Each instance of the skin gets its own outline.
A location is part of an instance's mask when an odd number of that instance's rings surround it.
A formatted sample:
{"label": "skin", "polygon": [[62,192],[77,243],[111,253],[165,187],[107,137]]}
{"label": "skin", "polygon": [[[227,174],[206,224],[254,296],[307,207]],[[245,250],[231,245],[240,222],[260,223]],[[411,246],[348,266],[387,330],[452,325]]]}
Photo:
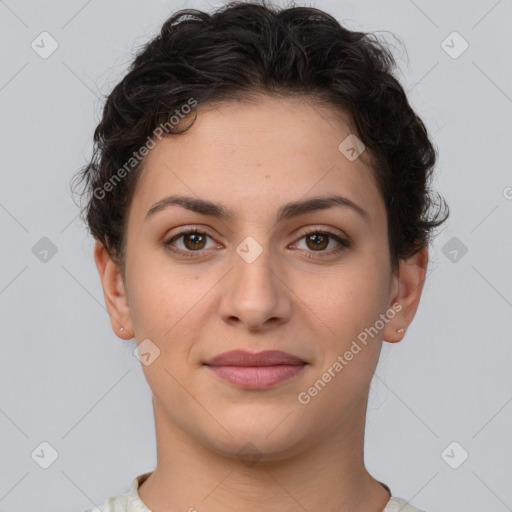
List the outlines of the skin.
{"label": "skin", "polygon": [[[307,99],[264,97],[255,102],[227,102],[197,107],[198,117],[192,129],[177,137],[162,139],[149,153],[128,214],[125,277],[102,244],[97,241],[94,254],[114,332],[123,339],[136,338],[137,344],[148,338],[161,350],[158,358],[142,368],[153,395],[157,445],[157,468],[139,489],[140,498],[154,512],[202,511],[273,511],[382,512],[390,497],[385,488],[365,469],[363,452],[365,419],[370,383],[377,365],[383,341],[397,343],[415,316],[423,286],[429,255],[426,247],[401,264],[395,276],[390,267],[385,206],[374,180],[367,151],[352,162],[337,147],[352,132],[345,118]],[[283,350],[306,360],[308,365],[292,378],[267,390],[244,390],[221,379],[202,363],[214,356],[234,348],[257,352],[269,349]],[[396,302],[403,307],[306,406],[298,401],[298,393],[309,389],[365,329],[374,324]],[[368,221],[351,208],[335,206],[276,223],[277,210],[286,203],[336,193],[349,198],[368,213]],[[233,217],[223,220],[174,205],[146,218],[146,214],[155,202],[172,193],[210,200],[228,207]],[[186,236],[174,240],[174,248],[194,254],[189,258],[175,254],[163,244],[183,229],[195,227],[210,236],[199,240],[200,251],[193,251],[197,240]],[[255,239],[264,252],[249,264],[235,250],[248,235]],[[341,245],[330,237],[328,245],[303,234],[311,230],[331,232],[352,242],[338,254],[327,255]],[[236,455],[245,444],[252,443],[261,458],[251,465]]]}

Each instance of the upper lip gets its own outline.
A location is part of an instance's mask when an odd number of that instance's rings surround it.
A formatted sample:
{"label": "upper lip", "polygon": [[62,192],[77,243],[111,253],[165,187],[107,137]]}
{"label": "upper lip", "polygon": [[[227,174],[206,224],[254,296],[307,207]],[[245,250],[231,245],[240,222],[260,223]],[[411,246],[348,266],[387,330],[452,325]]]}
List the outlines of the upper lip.
{"label": "upper lip", "polygon": [[282,351],[274,350],[269,350],[253,353],[242,350],[233,350],[221,354],[203,363],[210,366],[256,366],[289,365],[295,365],[306,364],[306,362],[298,357]]}

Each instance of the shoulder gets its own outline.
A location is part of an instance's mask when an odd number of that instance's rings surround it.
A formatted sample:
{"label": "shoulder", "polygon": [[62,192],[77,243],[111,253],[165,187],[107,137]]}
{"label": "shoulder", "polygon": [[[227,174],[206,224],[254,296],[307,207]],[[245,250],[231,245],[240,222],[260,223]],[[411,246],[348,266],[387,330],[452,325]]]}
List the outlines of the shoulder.
{"label": "shoulder", "polygon": [[97,506],[88,509],[83,512],[127,512],[133,509],[128,506],[130,501],[127,493],[121,495],[109,497]]}
{"label": "shoulder", "polygon": [[382,512],[425,512],[425,511],[418,509],[413,506],[403,498],[395,497],[391,497],[386,507]]}
{"label": "shoulder", "polygon": [[143,505],[139,498],[131,493],[126,493],[121,495],[107,498],[104,502],[96,506],[83,512],[147,512],[149,509]]}
{"label": "shoulder", "polygon": [[120,495],[109,497],[102,503],[92,508],[88,509],[82,512],[151,512],[140,499],[138,492],[138,486],[152,473],[150,472],[138,476],[134,479],[130,490]]}

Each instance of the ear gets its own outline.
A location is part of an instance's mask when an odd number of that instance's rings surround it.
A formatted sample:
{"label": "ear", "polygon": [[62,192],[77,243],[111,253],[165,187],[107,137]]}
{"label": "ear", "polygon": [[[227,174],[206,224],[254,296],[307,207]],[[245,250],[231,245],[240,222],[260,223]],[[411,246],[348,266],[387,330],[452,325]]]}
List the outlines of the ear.
{"label": "ear", "polygon": [[131,318],[124,284],[119,265],[113,261],[104,245],[100,242],[96,240],[94,251],[94,257],[101,281],[103,290],[106,307],[109,314],[113,331],[119,338],[126,339],[133,338],[133,332]]}
{"label": "ear", "polygon": [[[393,343],[401,341],[407,328],[413,320],[417,310],[422,292],[425,279],[428,260],[428,246],[423,246],[416,254],[405,260],[401,259],[398,274],[393,277],[392,290],[390,298],[389,308],[393,308],[396,312],[395,316],[387,323],[383,332],[383,340]],[[403,327],[404,332],[396,332]]]}

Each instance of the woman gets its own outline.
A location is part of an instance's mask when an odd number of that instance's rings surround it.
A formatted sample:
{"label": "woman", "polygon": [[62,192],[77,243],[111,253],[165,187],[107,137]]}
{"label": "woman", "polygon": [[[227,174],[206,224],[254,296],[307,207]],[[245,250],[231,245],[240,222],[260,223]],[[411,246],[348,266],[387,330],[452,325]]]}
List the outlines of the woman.
{"label": "woman", "polygon": [[139,51],[128,72],[109,96],[94,136],[95,150],[90,163],[81,172],[87,198],[84,217],[96,242],[94,254],[113,330],[121,339],[135,338],[144,374],[152,391],[157,444],[157,468],[136,477],[129,493],[107,499],[99,508],[104,512],[246,511],[417,512],[417,508],[393,494],[387,485],[373,478],[365,468],[363,449],[368,392],[383,342],[398,343],[416,314],[425,278],[431,234],[448,217],[430,211],[434,201],[428,185],[437,156],[423,124],[412,109],[393,72],[393,55],[373,35],[351,31],[320,10],[302,7],[284,9],[252,3],[230,3],[211,15],[195,10],[181,10],[164,23],[160,34]]}

